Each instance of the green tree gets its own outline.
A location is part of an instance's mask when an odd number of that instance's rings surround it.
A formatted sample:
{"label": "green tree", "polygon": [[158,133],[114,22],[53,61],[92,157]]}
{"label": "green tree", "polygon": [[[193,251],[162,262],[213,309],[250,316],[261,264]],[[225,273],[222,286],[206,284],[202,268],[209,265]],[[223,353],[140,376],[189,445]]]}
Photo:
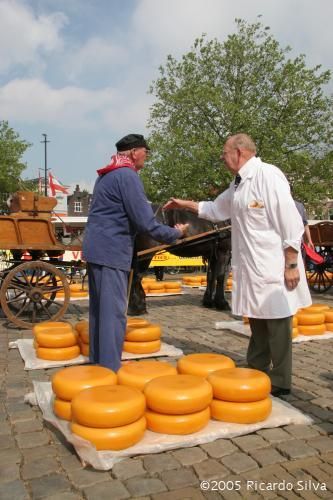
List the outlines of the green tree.
{"label": "green tree", "polygon": [[165,66],[161,66],[159,78],[151,84],[150,92],[156,97],[150,111],[149,127],[152,155],[142,175],[150,200],[161,201],[173,196],[200,198],[209,196],[216,187],[225,188],[230,181],[230,175],[222,167],[219,159],[223,143],[228,135],[239,132],[246,132],[254,138],[258,148],[258,153],[264,161],[273,163],[280,167],[295,184],[297,195],[305,201],[311,201],[317,191],[333,197],[333,165],[327,162],[331,150],[333,125],[332,98],[324,94],[324,86],[330,81],[330,72],[321,70],[320,66],[307,68],[304,54],[292,59],[288,57],[289,47],[281,48],[278,42],[260,22],[249,24],[238,18],[236,33],[228,36],[223,43],[215,39],[210,41],[204,36],[196,40],[192,49],[178,60],[169,55]]}
{"label": "green tree", "polygon": [[22,161],[22,157],[27,148],[30,147],[29,143],[21,139],[18,133],[13,130],[9,125],[7,121],[0,121],[0,192],[3,193],[13,192],[20,188],[24,185],[24,181],[21,180],[21,175],[26,166]]}

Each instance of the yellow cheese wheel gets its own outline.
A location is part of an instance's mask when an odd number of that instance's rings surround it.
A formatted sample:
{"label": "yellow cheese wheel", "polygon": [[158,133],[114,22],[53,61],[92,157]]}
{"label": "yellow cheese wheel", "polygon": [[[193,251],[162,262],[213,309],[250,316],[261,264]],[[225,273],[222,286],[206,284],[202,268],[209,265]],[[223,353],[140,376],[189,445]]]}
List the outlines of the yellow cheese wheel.
{"label": "yellow cheese wheel", "polygon": [[64,322],[43,322],[37,324],[33,326],[33,334],[35,335],[41,332],[55,333],[66,332],[71,332],[72,330],[72,326],[70,323]]}
{"label": "yellow cheese wheel", "polygon": [[213,373],[208,377],[208,382],[212,385],[214,398],[226,401],[237,402],[251,402],[265,399],[269,395],[271,388],[270,378],[265,373],[258,370],[247,368],[229,368],[231,369],[220,370]]}
{"label": "yellow cheese wheel", "polygon": [[210,407],[212,418],[218,420],[226,422],[244,424],[249,424],[259,422],[265,420],[270,415],[272,407],[272,402],[270,397],[259,401],[243,403],[239,402],[238,403],[234,402],[222,401],[214,398]]}
{"label": "yellow cheese wheel", "polygon": [[304,335],[320,335],[326,332],[326,325],[324,324],[320,324],[318,325],[300,325],[298,326],[298,330],[299,334]]}
{"label": "yellow cheese wheel", "polygon": [[87,287],[82,287],[82,284],[70,284],[69,287],[70,287],[70,291],[72,292],[76,292],[87,291]]}
{"label": "yellow cheese wheel", "polygon": [[165,289],[165,293],[179,294],[181,292],[181,288],[167,288],[169,289]]}
{"label": "yellow cheese wheel", "polygon": [[51,332],[46,331],[42,332],[35,332],[35,338],[36,342],[38,343],[40,347],[46,347],[50,348],[61,347],[70,347],[78,344],[78,334],[73,330],[65,332],[59,331],[60,332],[55,331]]}
{"label": "yellow cheese wheel", "polygon": [[88,344],[89,344],[90,340],[89,334],[89,330],[84,330],[82,329],[79,334],[80,339],[83,343]]}
{"label": "yellow cheese wheel", "polygon": [[78,345],[60,348],[54,348],[38,347],[36,350],[36,356],[41,359],[53,361],[61,361],[73,359],[80,355],[80,349]]}
{"label": "yellow cheese wheel", "polygon": [[153,340],[155,341],[141,342],[133,342],[125,341],[123,345],[123,351],[126,352],[136,354],[147,354],[157,352],[160,350],[161,346],[161,341],[159,340]]}
{"label": "yellow cheese wheel", "polygon": [[147,422],[147,429],[157,433],[180,435],[191,434],[199,431],[205,427],[209,423],[210,417],[210,408],[208,407],[203,410],[194,413],[183,415],[168,415],[155,412],[148,410],[145,415]]}
{"label": "yellow cheese wheel", "polygon": [[181,289],[181,287],[180,283],[176,282],[164,282],[164,286],[166,290],[170,288],[173,289]]}
{"label": "yellow cheese wheel", "polygon": [[163,294],[165,293],[165,289],[164,288],[158,289],[151,289],[149,288],[147,293],[152,294]]}
{"label": "yellow cheese wheel", "polygon": [[89,357],[89,344],[82,341],[80,341],[80,350],[82,355],[88,357]]}
{"label": "yellow cheese wheel", "polygon": [[160,290],[164,290],[164,284],[160,282],[149,282],[149,290],[153,291]]}
{"label": "yellow cheese wheel", "polygon": [[294,328],[298,326],[298,318],[295,314],[295,316],[293,316],[292,321],[292,327]]}
{"label": "yellow cheese wheel", "polygon": [[34,338],[33,342],[33,346],[36,350],[37,348],[38,346],[39,348],[39,345]]}
{"label": "yellow cheese wheel", "polygon": [[71,401],[76,394],[85,389],[98,386],[107,385],[115,385],[117,382],[117,375],[110,369],[100,366],[86,365],[88,366],[73,366],[62,369],[53,375],[52,380],[52,388],[54,393],[60,398],[67,401]]}
{"label": "yellow cheese wheel", "polygon": [[72,419],[78,423],[85,426],[100,428],[108,428],[126,425],[136,421],[143,416],[146,408],[145,398],[142,392],[135,388],[118,385],[111,385],[107,386],[94,387],[82,391],[75,396],[72,400],[71,406],[72,410]]}
{"label": "yellow cheese wheel", "polygon": [[87,291],[72,291],[71,289],[70,293],[70,297],[73,299],[77,298],[88,297],[88,295],[89,295]]}
{"label": "yellow cheese wheel", "polygon": [[136,444],[138,442],[143,438],[146,427],[146,421],[145,417],[142,417],[138,420],[128,425],[111,428],[95,428],[83,426],[75,422],[72,422],[71,429],[73,433],[91,442],[95,446],[98,451],[105,450],[113,450],[113,451],[125,449]]}
{"label": "yellow cheese wheel", "polygon": [[328,311],[326,311],[324,312],[325,316],[325,323],[333,323],[333,310],[331,309]]}
{"label": "yellow cheese wheel", "polygon": [[151,380],[157,377],[168,375],[177,375],[177,369],[167,362],[150,360],[144,360],[142,361],[136,361],[124,365],[117,371],[118,383],[122,385],[134,387],[140,390],[143,390],[146,384]]}
{"label": "yellow cheese wheel", "polygon": [[127,318],[127,327],[132,328],[136,328],[145,327],[149,325],[150,323],[146,319],[133,317],[134,318]]}
{"label": "yellow cheese wheel", "polygon": [[74,327],[78,333],[81,333],[83,331],[89,331],[89,325],[88,321],[84,320],[80,320],[82,321],[77,322]]}
{"label": "yellow cheese wheel", "polygon": [[166,414],[179,415],[193,413],[205,409],[210,403],[212,399],[212,386],[202,377],[182,374],[180,375],[174,375],[158,377],[148,382],[144,389],[148,408],[156,412]]}
{"label": "yellow cheese wheel", "polygon": [[298,327],[293,327],[292,330],[292,338],[296,338],[298,336],[299,332]]}
{"label": "yellow cheese wheel", "polygon": [[324,323],[325,321],[325,314],[320,312],[313,313],[311,312],[304,312],[297,315],[298,322],[298,326],[303,325],[319,325]]}
{"label": "yellow cheese wheel", "polygon": [[143,283],[156,282],[156,279],[152,277],[146,277],[146,276],[142,278],[142,281]]}
{"label": "yellow cheese wheel", "polygon": [[161,335],[161,327],[156,324],[151,324],[145,327],[133,328],[128,328],[126,332],[125,339],[126,341],[135,342],[143,342],[152,341],[160,339]]}
{"label": "yellow cheese wheel", "polygon": [[177,367],[179,373],[184,374],[196,375],[206,377],[211,373],[218,370],[235,367],[234,361],[230,358],[221,354],[211,353],[197,353],[184,356],[178,360]]}
{"label": "yellow cheese wheel", "polygon": [[333,330],[333,322],[331,323],[326,323],[325,325],[326,331],[332,332]]}
{"label": "yellow cheese wheel", "polygon": [[71,413],[71,402],[60,399],[56,397],[55,397],[53,401],[53,410],[55,415],[60,418],[66,420],[71,421],[72,414]]}
{"label": "yellow cheese wheel", "polygon": [[313,304],[304,309],[304,312],[307,312],[316,313],[328,311],[330,308],[329,306],[325,304],[317,303],[318,304]]}

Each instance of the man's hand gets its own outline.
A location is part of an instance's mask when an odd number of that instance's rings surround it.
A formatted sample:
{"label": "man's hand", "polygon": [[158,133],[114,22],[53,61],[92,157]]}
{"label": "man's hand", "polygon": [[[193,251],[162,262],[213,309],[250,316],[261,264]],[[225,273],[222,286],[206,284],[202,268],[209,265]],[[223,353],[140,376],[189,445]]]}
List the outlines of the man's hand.
{"label": "man's hand", "polygon": [[175,224],[175,226],[174,227],[182,232],[182,237],[185,237],[187,233],[189,226],[189,224]]}
{"label": "man's hand", "polygon": [[300,276],[298,268],[290,269],[286,268],[284,273],[285,283],[288,290],[292,290],[296,288],[300,280]]}
{"label": "man's hand", "polygon": [[307,244],[308,244],[309,247],[313,250],[315,250],[314,244],[313,244],[312,240],[309,240]]}
{"label": "man's hand", "polygon": [[198,213],[198,206],[199,206],[198,202],[193,201],[174,198],[172,198],[163,206],[163,210],[176,209],[182,209],[182,210],[186,209],[191,211],[194,213]]}

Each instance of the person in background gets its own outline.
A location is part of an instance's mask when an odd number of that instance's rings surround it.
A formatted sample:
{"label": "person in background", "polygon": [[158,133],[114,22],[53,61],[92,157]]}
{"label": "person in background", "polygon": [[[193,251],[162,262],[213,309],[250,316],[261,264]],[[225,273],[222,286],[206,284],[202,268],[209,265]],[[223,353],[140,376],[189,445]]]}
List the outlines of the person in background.
{"label": "person in background", "polygon": [[134,241],[137,233],[148,233],[159,242],[172,243],[186,233],[187,225],[177,224],[174,228],[158,223],[147,199],[138,172],[143,168],[150,148],[141,134],[129,134],[116,142],[117,152],[112,158],[109,165],[97,171],[98,175],[95,185],[83,243],[83,254],[87,263],[90,301],[89,310],[90,361],[116,371],[120,368],[123,343],[126,329],[127,295],[129,276],[134,250]]}
{"label": "person in background", "polygon": [[313,251],[314,249],[314,245],[312,241],[307,215],[306,210],[304,206],[301,202],[294,199],[295,204],[298,211],[302,219],[304,227],[304,236],[303,234],[304,241]]}
{"label": "person in background", "polygon": [[304,230],[302,222],[290,193],[289,185],[282,171],[273,165],[264,163],[256,155],[256,146],[250,136],[242,133],[231,136],[226,140],[221,157],[227,169],[235,176],[228,189],[222,193],[213,201],[204,201],[198,202],[173,198],[166,203],[163,209],[187,209],[197,213],[202,218],[215,222],[231,218],[232,228],[232,269],[233,277],[232,310],[235,315],[249,317],[251,333],[247,354],[248,366],[266,372],[271,378],[273,396],[280,396],[289,393],[291,388],[292,358],[292,317],[299,308],[309,306],[311,302],[311,297],[308,289],[300,247]]}

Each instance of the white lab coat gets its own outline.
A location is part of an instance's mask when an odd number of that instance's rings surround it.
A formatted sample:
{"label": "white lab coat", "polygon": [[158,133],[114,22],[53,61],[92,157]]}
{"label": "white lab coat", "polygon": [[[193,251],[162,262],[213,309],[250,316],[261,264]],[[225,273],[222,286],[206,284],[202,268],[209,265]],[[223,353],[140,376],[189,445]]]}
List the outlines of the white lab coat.
{"label": "white lab coat", "polygon": [[[290,193],[289,185],[283,173],[275,166],[263,163],[260,158],[252,157],[240,170],[241,181],[236,191],[233,180],[227,190],[217,197],[215,201],[199,202],[199,217],[215,222],[231,218],[232,224],[232,267],[233,279],[232,310],[234,314],[264,319],[283,318],[295,314],[298,308],[307,306],[312,303],[306,279],[300,247],[304,226]],[[297,287],[291,291],[287,290],[284,280],[285,259],[283,250],[288,247],[298,250],[298,264],[300,275],[300,281]]]}

